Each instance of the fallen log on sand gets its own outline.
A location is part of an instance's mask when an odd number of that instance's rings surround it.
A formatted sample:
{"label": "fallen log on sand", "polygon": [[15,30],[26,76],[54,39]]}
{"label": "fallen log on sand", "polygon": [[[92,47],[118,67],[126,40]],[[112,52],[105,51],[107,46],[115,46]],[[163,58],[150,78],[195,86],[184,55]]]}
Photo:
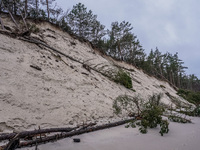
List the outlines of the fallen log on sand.
{"label": "fallen log on sand", "polygon": [[133,118],[131,119],[129,119],[117,122],[105,124],[106,125],[101,125],[93,127],[84,128],[84,127],[78,130],[73,131],[71,132],[58,134],[51,136],[45,137],[41,139],[38,139],[26,142],[21,142],[19,145],[19,147],[22,147],[35,145],[41,143],[49,142],[52,141],[56,141],[56,140],[65,138],[86,133],[93,132],[99,130],[105,129],[118,126],[121,125],[122,125],[131,121],[134,120]]}
{"label": "fallen log on sand", "polygon": [[[129,119],[112,123],[104,124],[105,125],[93,126],[97,124],[93,123],[91,123],[87,125],[83,125],[80,129],[80,125],[79,127],[71,128],[61,128],[43,129],[31,131],[25,131],[17,134],[15,133],[8,134],[4,134],[1,136],[0,137],[0,141],[3,140],[10,140],[10,142],[6,145],[2,146],[2,148],[6,148],[5,149],[13,143],[15,143],[15,141],[19,141],[19,143],[17,143],[17,147],[19,148],[23,147],[36,145],[40,143],[44,143],[52,141],[56,141],[56,140],[74,136],[74,135],[78,135],[86,133],[95,131],[109,128],[121,125],[129,122],[135,119],[136,118],[133,118]],[[20,142],[20,139],[22,139],[29,136],[47,133],[51,133],[53,132],[61,132],[61,133],[43,137],[40,136],[40,138],[32,140],[25,142]]]}
{"label": "fallen log on sand", "polygon": [[[24,131],[19,133],[17,137],[20,138],[25,138],[25,137],[34,135],[47,133],[60,132],[69,132],[78,128],[79,127],[74,127],[76,128],[58,128],[42,129],[30,131]],[[5,140],[9,140],[13,138],[18,134],[16,133],[9,133],[11,134],[6,134],[0,135],[0,141]]]}

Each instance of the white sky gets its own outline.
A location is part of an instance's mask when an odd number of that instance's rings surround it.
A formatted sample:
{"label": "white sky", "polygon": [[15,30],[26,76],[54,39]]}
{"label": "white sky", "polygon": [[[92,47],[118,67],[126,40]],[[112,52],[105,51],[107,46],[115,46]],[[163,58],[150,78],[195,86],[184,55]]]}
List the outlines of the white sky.
{"label": "white sky", "polygon": [[97,19],[109,29],[112,22],[116,21],[120,22],[124,20],[130,22],[134,28],[133,29],[133,33],[137,36],[146,52],[148,54],[151,49],[155,49],[157,46],[160,51],[164,53],[169,52],[173,54],[178,52],[179,58],[183,60],[185,64],[189,69],[185,70],[187,74],[194,74],[200,78],[200,71],[199,67],[200,63],[200,1],[198,0],[56,0],[57,4],[65,11],[72,8],[74,4],[75,5],[80,2],[84,4],[87,8],[93,11],[98,17]]}

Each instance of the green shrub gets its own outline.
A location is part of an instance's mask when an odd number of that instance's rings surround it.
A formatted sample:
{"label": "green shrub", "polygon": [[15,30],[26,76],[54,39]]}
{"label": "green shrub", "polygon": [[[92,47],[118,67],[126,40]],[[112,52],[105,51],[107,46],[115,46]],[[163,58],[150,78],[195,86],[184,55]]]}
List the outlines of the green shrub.
{"label": "green shrub", "polygon": [[160,133],[162,137],[164,133],[168,133],[169,131],[169,124],[167,120],[162,120],[160,124],[160,128],[161,128],[159,133]]}
{"label": "green shrub", "polygon": [[187,100],[187,101],[196,105],[200,104],[200,92],[196,92],[182,89],[179,89],[177,93],[177,94]]}
{"label": "green shrub", "polygon": [[166,87],[164,85],[160,85],[161,88],[165,89]]}
{"label": "green shrub", "polygon": [[149,101],[145,104],[143,109],[141,113],[141,118],[142,118],[141,122],[141,126],[140,130],[142,133],[146,133],[148,127],[152,128],[156,128],[159,124],[161,128],[160,133],[162,137],[164,133],[168,133],[169,129],[168,128],[169,122],[168,124],[167,120],[162,120],[162,116],[164,111],[165,111],[164,107],[160,105],[161,94],[158,95],[154,95],[151,97],[150,97]]}
{"label": "green shrub", "polygon": [[196,107],[193,112],[194,116],[196,116],[200,117],[200,106],[196,106]]}
{"label": "green shrub", "polygon": [[194,110],[184,111],[182,110],[177,112],[190,116],[193,116],[200,117],[200,107],[198,104]]}
{"label": "green shrub", "polygon": [[136,128],[136,126],[135,121],[131,121],[124,127],[126,128],[133,127],[131,128]]}
{"label": "green shrub", "polygon": [[117,73],[114,78],[114,81],[117,83],[119,83],[129,89],[133,88],[132,87],[132,81],[130,75],[126,72],[121,69],[117,72]]}
{"label": "green shrub", "polygon": [[35,34],[40,32],[40,30],[35,24],[31,24],[33,25],[30,25],[30,31],[34,33],[35,33]]}
{"label": "green shrub", "polygon": [[[147,128],[156,128],[159,124],[160,126],[160,133],[162,137],[164,133],[168,133],[169,129],[169,127],[168,129],[169,124],[167,120],[162,120],[162,116],[165,110],[163,106],[160,103],[161,96],[160,94],[158,95],[154,95],[148,99],[150,100],[142,106],[142,111],[138,105],[138,102],[136,106],[140,113],[138,118],[140,118],[142,119],[138,122],[130,123],[125,127],[130,127],[130,126],[134,127],[137,125],[141,127],[139,129],[141,133],[146,133],[148,132]],[[133,99],[131,100],[124,100],[125,97],[120,97],[120,104],[124,106],[128,106],[129,103],[133,101]],[[116,105],[114,106],[118,109],[115,110],[120,110],[121,112],[121,107],[118,106],[120,105]],[[139,99],[138,97],[134,99],[134,102]]]}

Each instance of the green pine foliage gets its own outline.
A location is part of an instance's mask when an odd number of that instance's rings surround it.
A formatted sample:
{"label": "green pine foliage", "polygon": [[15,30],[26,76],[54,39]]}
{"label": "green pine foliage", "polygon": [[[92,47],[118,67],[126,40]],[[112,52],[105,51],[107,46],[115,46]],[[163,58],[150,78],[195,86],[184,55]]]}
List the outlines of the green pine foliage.
{"label": "green pine foliage", "polygon": [[140,102],[138,101],[141,101],[139,97],[133,97],[125,95],[117,97],[113,104],[114,112],[115,114],[119,114],[123,111],[121,110],[126,110],[133,113],[137,111],[140,119],[139,121],[134,121],[129,123],[125,126],[126,128],[131,127],[133,127],[140,126],[139,131],[142,133],[146,133],[148,132],[148,128],[156,128],[159,124],[160,128],[160,132],[161,136],[169,132],[169,124],[167,120],[163,120],[162,117],[163,114],[165,110],[163,106],[160,103],[161,96],[160,94],[158,95],[154,95],[150,97],[147,103],[143,104]]}
{"label": "green pine foliage", "polygon": [[182,110],[176,112],[180,113],[190,116],[200,117],[200,106],[198,105],[192,110],[187,110],[184,111]]}
{"label": "green pine foliage", "polygon": [[191,103],[196,104],[194,105],[199,105],[200,103],[200,92],[196,92],[189,90],[179,89],[177,93],[177,94],[181,96],[185,99]]}
{"label": "green pine foliage", "polygon": [[68,23],[68,25],[73,33],[79,37],[82,38],[86,39],[91,42],[95,45],[99,44],[99,41],[102,40],[102,37],[105,36],[106,32],[104,29],[106,27],[100,23],[101,22],[97,20],[97,15],[94,15],[92,11],[87,9],[84,4],[80,3],[79,3],[74,6],[73,7],[71,11],[64,17]]}
{"label": "green pine foliage", "polygon": [[142,132],[140,133],[146,133],[148,127],[151,128],[156,128],[159,124],[161,128],[160,133],[162,137],[164,135],[162,134],[168,133],[169,129],[169,127],[168,129],[169,124],[167,120],[162,120],[162,116],[165,110],[160,104],[161,95],[152,95],[154,96],[150,97],[149,101],[145,104],[143,109],[141,113],[141,127],[138,129]]}
{"label": "green pine foliage", "polygon": [[117,83],[119,83],[129,89],[131,89],[133,87],[132,84],[132,80],[129,74],[121,69],[119,69],[119,70],[115,76],[113,80]]}
{"label": "green pine foliage", "polygon": [[166,120],[162,120],[160,124],[160,128],[161,128],[159,133],[160,133],[162,137],[164,134],[164,133],[168,133],[169,131],[169,122]]}
{"label": "green pine foliage", "polygon": [[169,117],[168,115],[168,119],[171,121],[181,123],[191,123],[191,120],[189,120],[185,118],[178,116],[174,115],[170,115]]}

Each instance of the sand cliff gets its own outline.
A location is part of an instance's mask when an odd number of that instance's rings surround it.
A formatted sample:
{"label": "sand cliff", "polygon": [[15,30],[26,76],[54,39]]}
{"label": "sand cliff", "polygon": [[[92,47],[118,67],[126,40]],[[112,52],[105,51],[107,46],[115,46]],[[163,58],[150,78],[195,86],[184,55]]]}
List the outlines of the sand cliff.
{"label": "sand cliff", "polygon": [[[94,69],[89,71],[83,65],[68,58],[58,54],[43,46],[23,41],[18,38],[12,38],[6,35],[0,34],[0,132],[6,132],[15,130],[19,131],[37,128],[53,127],[73,126],[85,122],[96,122],[100,124],[110,121],[120,120],[127,117],[127,113],[121,116],[116,116],[113,112],[112,104],[116,97],[123,95],[138,96],[145,100],[153,94],[163,93],[162,101],[164,104],[176,106],[170,98],[165,93],[169,93],[182,103],[186,104],[187,102],[176,94],[176,90],[170,86],[167,82],[158,80],[145,74],[143,71],[125,63],[115,61],[108,57],[93,49],[89,43],[80,41],[72,37],[67,33],[62,31],[50,24],[45,22],[38,24],[39,32],[36,34],[31,34],[32,37],[36,37],[44,41],[50,46]],[[106,74],[110,74],[117,71],[119,66],[129,73],[132,79],[134,91],[128,89],[121,85],[114,82],[99,72]],[[12,30],[13,25],[8,19],[4,18],[5,25],[9,26]],[[42,70],[38,70],[33,67],[39,67]]]}

